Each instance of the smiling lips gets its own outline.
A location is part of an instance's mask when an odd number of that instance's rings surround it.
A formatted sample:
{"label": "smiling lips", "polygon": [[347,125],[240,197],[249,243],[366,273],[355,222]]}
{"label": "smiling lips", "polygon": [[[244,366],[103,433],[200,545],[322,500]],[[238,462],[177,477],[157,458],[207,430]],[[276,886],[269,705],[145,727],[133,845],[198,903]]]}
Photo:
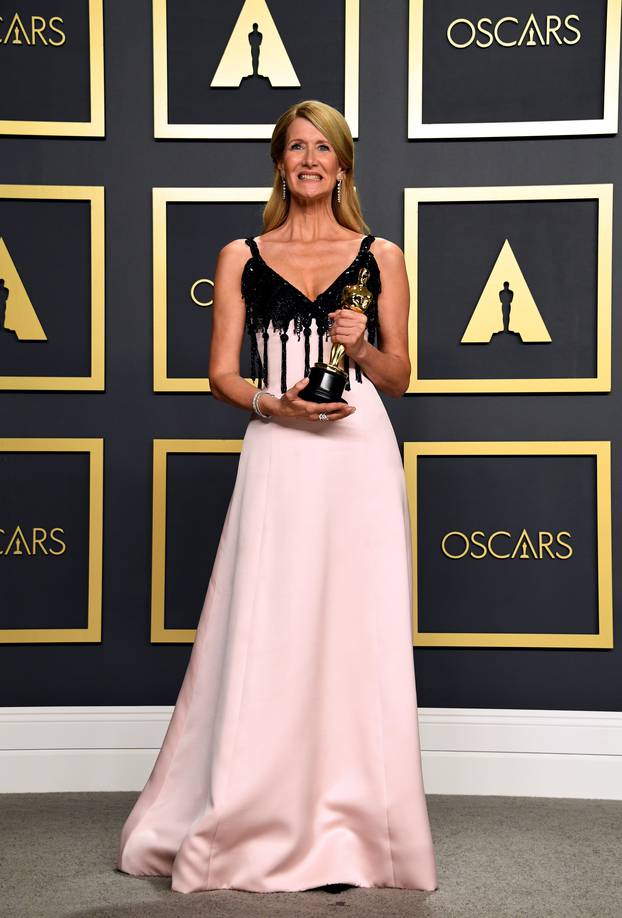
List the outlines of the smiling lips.
{"label": "smiling lips", "polygon": [[298,177],[302,180],[309,181],[319,181],[323,178],[319,174],[313,173],[300,173]]}

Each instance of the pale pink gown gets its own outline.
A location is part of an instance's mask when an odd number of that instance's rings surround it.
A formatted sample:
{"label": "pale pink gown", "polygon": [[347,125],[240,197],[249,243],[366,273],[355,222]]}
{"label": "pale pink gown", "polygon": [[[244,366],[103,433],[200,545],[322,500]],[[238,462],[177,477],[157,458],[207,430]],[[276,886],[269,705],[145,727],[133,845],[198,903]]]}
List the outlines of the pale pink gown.
{"label": "pale pink gown", "polygon": [[[122,828],[117,863],[119,870],[138,876],[171,876],[171,889],[181,892],[231,888],[261,892],[300,890],[333,883],[428,890],[437,889],[437,872],[422,777],[411,624],[412,604],[411,532],[403,468],[394,430],[374,384],[364,375],[358,383],[350,363],[350,388],[343,396],[358,409],[350,417],[334,422],[249,418],[237,473],[188,666],[163,744],[147,782]],[[303,377],[303,339],[290,334],[287,344],[287,387]],[[280,396],[280,339],[274,332],[268,341],[269,391]]]}

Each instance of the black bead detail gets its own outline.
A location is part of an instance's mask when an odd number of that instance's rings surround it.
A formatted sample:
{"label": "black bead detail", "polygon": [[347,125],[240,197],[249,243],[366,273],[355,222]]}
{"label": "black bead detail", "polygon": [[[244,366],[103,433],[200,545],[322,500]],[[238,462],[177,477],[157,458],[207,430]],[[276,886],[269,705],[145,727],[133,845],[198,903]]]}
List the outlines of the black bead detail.
{"label": "black bead detail", "polygon": [[268,387],[268,341],[270,336],[269,331],[265,330],[263,332],[263,381],[264,387]]}
{"label": "black bead detail", "polygon": [[258,353],[256,336],[254,333],[250,335],[251,359],[251,377],[253,381],[257,381],[259,375],[258,370],[259,355]]}
{"label": "black bead detail", "polygon": [[[260,384],[269,386],[268,357],[268,342],[271,327],[282,336],[281,389],[286,392],[286,340],[283,335],[291,323],[297,338],[305,329],[305,376],[310,371],[309,337],[307,331],[315,319],[318,336],[318,361],[324,362],[325,343],[330,344],[327,313],[338,307],[340,291],[346,284],[356,282],[359,270],[363,265],[371,271],[367,284],[374,297],[367,312],[367,331],[369,343],[375,344],[379,333],[377,302],[381,289],[380,272],[376,261],[369,248],[374,236],[368,236],[363,240],[359,253],[349,267],[314,301],[309,300],[264,263],[252,238],[245,240],[252,254],[244,266],[242,274],[241,291],[246,307],[246,329],[250,339],[252,379],[258,378]],[[259,356],[256,335],[263,333],[263,362]],[[357,363],[355,377],[358,383],[362,382],[361,370]],[[349,374],[345,389],[350,389]]]}
{"label": "black bead detail", "polygon": [[307,326],[304,329],[304,337],[305,335],[304,348],[305,359],[304,368],[304,377],[308,376],[310,371],[310,343],[309,338],[311,334],[311,328]]}
{"label": "black bead detail", "polygon": [[282,332],[280,336],[282,344],[281,363],[281,392],[285,393],[287,386],[286,381],[287,377],[286,364],[286,350],[287,352],[286,343],[289,337],[286,332]]}

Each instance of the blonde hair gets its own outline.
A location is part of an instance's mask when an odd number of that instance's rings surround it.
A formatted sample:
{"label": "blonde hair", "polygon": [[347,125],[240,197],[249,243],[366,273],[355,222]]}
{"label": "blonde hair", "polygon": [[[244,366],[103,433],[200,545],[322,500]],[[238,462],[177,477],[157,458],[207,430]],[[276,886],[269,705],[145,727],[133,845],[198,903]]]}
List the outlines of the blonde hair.
{"label": "blonde hair", "polygon": [[263,232],[265,233],[281,225],[286,220],[289,210],[290,195],[287,191],[286,200],[282,196],[282,186],[278,163],[283,159],[288,127],[296,117],[304,117],[320,131],[332,145],[345,174],[341,184],[341,203],[337,202],[336,185],[332,195],[332,207],[335,218],[341,225],[359,232],[369,233],[369,228],[363,217],[359,198],[354,185],[354,145],[352,135],[346,120],[341,113],[331,106],[318,100],[307,100],[292,105],[281,115],[276,124],[271,139],[271,155],[274,166],[273,186],[271,194],[263,210]]}

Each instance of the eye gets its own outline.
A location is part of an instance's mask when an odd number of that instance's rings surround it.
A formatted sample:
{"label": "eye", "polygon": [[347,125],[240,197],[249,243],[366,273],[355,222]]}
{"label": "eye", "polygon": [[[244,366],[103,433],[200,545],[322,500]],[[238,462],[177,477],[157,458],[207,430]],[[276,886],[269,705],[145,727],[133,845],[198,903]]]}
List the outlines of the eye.
{"label": "eye", "polygon": [[290,149],[294,148],[295,147],[300,146],[300,142],[294,142],[290,145]]}
{"label": "eye", "polygon": [[323,143],[318,145],[321,147],[323,147],[327,150],[330,149],[328,145],[328,144]]}

